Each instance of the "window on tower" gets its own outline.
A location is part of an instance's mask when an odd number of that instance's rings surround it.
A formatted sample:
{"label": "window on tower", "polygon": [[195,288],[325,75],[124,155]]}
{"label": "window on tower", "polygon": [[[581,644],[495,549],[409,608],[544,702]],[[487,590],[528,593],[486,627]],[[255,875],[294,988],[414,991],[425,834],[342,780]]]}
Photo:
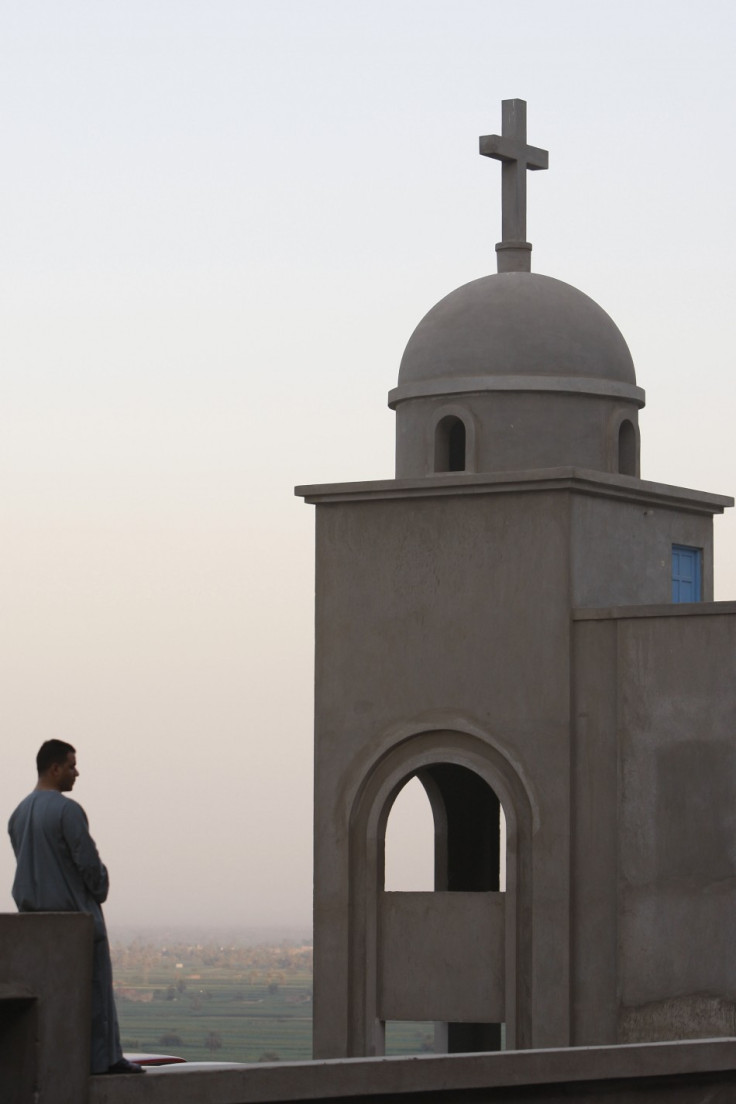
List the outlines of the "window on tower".
{"label": "window on tower", "polygon": [[466,427],[461,418],[453,415],[447,415],[438,422],[435,433],[435,472],[443,472],[466,471]]}
{"label": "window on tower", "polygon": [[637,476],[637,468],[636,457],[637,449],[636,432],[631,421],[627,419],[622,421],[619,427],[618,442],[618,472],[623,475]]}

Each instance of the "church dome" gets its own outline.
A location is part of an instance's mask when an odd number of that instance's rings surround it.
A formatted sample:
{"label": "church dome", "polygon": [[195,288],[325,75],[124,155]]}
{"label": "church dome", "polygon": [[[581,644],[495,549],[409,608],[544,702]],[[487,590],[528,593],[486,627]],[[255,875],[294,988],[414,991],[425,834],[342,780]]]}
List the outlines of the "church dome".
{"label": "church dome", "polygon": [[449,473],[475,474],[572,468],[638,477],[640,449],[638,414],[645,401],[626,342],[612,319],[591,298],[564,282],[531,272],[531,245],[526,239],[526,170],[548,168],[548,152],[526,144],[526,103],[520,99],[503,101],[503,134],[480,137],[480,154],[502,161],[502,241],[496,245],[499,273],[477,279],[451,292],[428,312],[409,339],[400,366],[398,385],[388,395],[389,404],[396,412],[396,475],[402,479]]}
{"label": "church dome", "polygon": [[437,303],[418,324],[407,345],[401,362],[398,385],[389,395],[389,405],[420,396],[503,390],[562,391],[615,396],[631,399],[643,406],[643,394],[637,386],[633,361],[623,335],[608,314],[587,295],[560,280],[529,272],[503,272],[477,279],[453,291]]}

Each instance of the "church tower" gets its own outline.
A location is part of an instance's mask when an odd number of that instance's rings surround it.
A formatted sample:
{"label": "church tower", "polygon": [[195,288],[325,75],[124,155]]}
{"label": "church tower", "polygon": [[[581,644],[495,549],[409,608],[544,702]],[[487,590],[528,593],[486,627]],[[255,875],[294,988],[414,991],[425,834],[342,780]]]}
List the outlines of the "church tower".
{"label": "church tower", "polygon": [[[503,223],[497,271],[452,291],[425,315],[409,340],[389,402],[396,414],[396,479],[297,488],[317,508],[315,772],[315,1058],[382,1054],[386,1021],[435,1020],[440,1046],[454,1051],[579,1045],[732,1031],[736,978],[725,934],[678,975],[649,943],[659,942],[663,915],[689,917],[715,882],[722,889],[698,915],[715,930],[736,904],[736,865],[730,809],[736,808],[731,723],[735,716],[736,606],[712,602],[712,518],[733,499],[640,480],[638,412],[645,402],[625,340],[611,318],[582,291],[532,271],[526,232],[526,172],[547,168],[547,152],[527,144],[525,102],[504,101],[502,134],[480,138],[480,153],[502,161]],[[384,890],[384,836],[396,794],[415,776],[426,789],[435,822],[435,891],[392,894]],[[691,807],[693,771],[707,789],[719,777],[723,809],[709,829],[718,869],[707,869],[684,835],[681,812]],[[507,822],[505,889],[499,879],[499,809]],[[674,718],[665,699],[675,687],[682,713]],[[704,685],[718,690],[718,703],[704,708]],[[712,1009],[696,1003],[717,988]],[[666,954],[681,955],[677,935]]]}

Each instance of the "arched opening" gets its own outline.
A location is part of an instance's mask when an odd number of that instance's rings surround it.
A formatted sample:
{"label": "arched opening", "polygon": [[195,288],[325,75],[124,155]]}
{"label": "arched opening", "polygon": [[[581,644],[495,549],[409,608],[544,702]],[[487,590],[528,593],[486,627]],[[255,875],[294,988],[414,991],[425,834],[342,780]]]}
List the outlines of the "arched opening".
{"label": "arched opening", "polygon": [[[531,948],[529,926],[518,925],[518,916],[530,913],[532,888],[531,851],[533,816],[528,783],[493,744],[468,732],[433,729],[414,733],[378,760],[366,777],[350,814],[350,928],[351,932],[348,1055],[383,1055],[395,1028],[404,1029],[409,1021],[426,1026],[420,1040],[426,1041],[429,1022],[434,1025],[434,1049],[440,1053],[530,1046]],[[435,890],[396,890],[391,870],[395,822],[386,843],[386,831],[394,803],[415,778],[425,789],[433,815]],[[422,851],[426,857],[431,830],[422,801]],[[385,883],[386,862],[390,880]]]}
{"label": "arched opening", "polygon": [[497,796],[488,784],[471,769],[451,763],[443,763],[424,768],[418,775],[426,789],[434,811],[435,825],[435,889],[453,892],[498,892],[500,888],[500,828],[501,806]]}
{"label": "arched opening", "polygon": [[[384,840],[384,891],[389,892],[430,892],[434,891],[435,865],[435,824],[433,812],[426,789],[415,774],[403,786],[395,797],[388,816]],[[397,1020],[385,1021],[385,1055],[393,1055],[435,1052],[437,1048],[437,1031],[433,1020]]]}
{"label": "arched opening", "polygon": [[626,419],[620,423],[618,434],[618,473],[632,476],[637,476],[637,447],[636,430],[630,420]]}
{"label": "arched opening", "polygon": [[384,887],[385,891],[432,891],[434,887],[435,859],[435,830],[433,813],[425,788],[415,775],[400,790],[392,805],[386,827],[385,842]]}
{"label": "arched opening", "polygon": [[447,415],[438,422],[435,431],[435,461],[434,468],[435,472],[466,471],[466,453],[467,441],[466,426],[462,419],[454,415]]}
{"label": "arched opening", "polygon": [[[422,929],[427,922],[447,931],[462,915],[472,928],[471,917],[497,927],[495,939],[491,936],[493,969],[504,972],[505,949],[502,928],[486,906],[504,911],[501,896],[506,883],[505,823],[500,800],[486,780],[469,768],[453,763],[437,763],[425,766],[400,784],[388,811],[383,842],[384,893],[382,899],[383,958],[392,964],[383,976],[381,986],[387,1012],[384,1021],[386,1053],[406,1053],[408,1031],[413,1032],[416,1050],[426,1050],[430,1024],[420,1010],[440,1005],[425,1004],[421,985],[418,994],[407,996],[407,980],[396,981],[405,956],[417,955],[417,946],[425,937]],[[502,998],[471,1002],[465,1008],[466,1018],[434,1020],[433,1047],[437,1052],[456,1053],[502,1049],[505,1032]],[[482,970],[481,958],[467,959],[467,948],[474,938],[469,929],[458,948],[447,944],[444,952],[459,974]],[[439,951],[437,936],[429,936],[427,954],[414,959],[423,974],[436,968]],[[449,986],[446,1007],[460,1007]],[[479,1018],[495,1006],[499,1020]],[[448,895],[465,899],[455,905],[446,899]]]}
{"label": "arched opening", "polygon": [[[410,778],[396,796],[390,810],[386,827],[384,850],[384,890],[391,892],[432,891],[438,887],[435,883],[435,848],[442,834],[442,827],[436,823],[433,809],[424,784],[416,774]],[[507,825],[503,808],[499,801],[498,849],[498,888],[502,893],[506,888],[506,855]],[[441,810],[437,817],[442,821]],[[427,771],[425,778],[431,777]],[[445,874],[442,881],[448,880]]]}

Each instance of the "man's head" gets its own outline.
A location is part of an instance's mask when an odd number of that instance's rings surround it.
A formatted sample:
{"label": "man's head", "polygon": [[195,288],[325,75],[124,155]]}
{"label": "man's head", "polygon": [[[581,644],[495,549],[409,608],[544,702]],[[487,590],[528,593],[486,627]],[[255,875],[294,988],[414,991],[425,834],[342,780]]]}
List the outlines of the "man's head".
{"label": "man's head", "polygon": [[55,789],[61,792],[71,791],[78,775],[76,764],[75,748],[64,741],[53,739],[45,742],[39,750],[36,759],[39,781],[42,788]]}

